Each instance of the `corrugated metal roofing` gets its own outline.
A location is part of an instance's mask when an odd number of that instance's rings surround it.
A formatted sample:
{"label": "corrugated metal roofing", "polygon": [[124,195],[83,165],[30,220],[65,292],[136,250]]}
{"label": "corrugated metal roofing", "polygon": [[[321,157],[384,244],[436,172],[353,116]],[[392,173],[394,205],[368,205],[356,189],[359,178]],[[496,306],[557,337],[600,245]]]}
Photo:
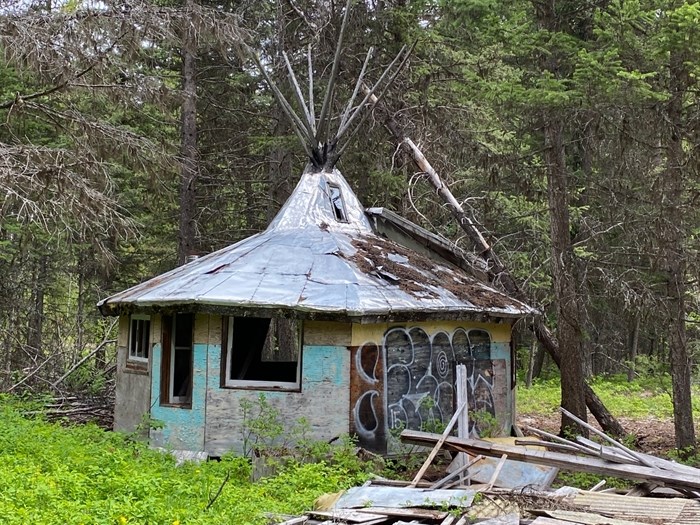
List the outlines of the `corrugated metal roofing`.
{"label": "corrugated metal roofing", "polygon": [[[287,310],[299,316],[354,319],[385,318],[389,320],[416,318],[419,314],[449,318],[484,315],[492,317],[519,317],[536,312],[528,306],[478,281],[459,268],[447,262],[441,263],[376,234],[359,201],[339,171],[327,172],[305,172],[292,195],[265,231],[184,265],[101,301],[98,306],[104,315],[116,315],[122,312],[183,306],[202,311],[248,310]],[[346,221],[338,220],[330,196],[332,186],[341,189]]]}
{"label": "corrugated metal roofing", "polygon": [[700,502],[694,500],[679,498],[669,498],[635,497],[615,494],[580,491],[573,499],[573,503],[592,512],[611,515],[619,518],[636,519],[643,518],[650,523],[667,524],[700,524]]}

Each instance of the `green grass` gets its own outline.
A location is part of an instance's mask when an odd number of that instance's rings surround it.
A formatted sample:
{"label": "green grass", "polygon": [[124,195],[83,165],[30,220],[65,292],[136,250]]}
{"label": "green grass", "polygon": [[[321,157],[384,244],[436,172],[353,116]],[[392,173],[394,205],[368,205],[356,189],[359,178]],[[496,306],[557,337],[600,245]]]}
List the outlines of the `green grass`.
{"label": "green grass", "polygon": [[[150,450],[144,445],[119,434],[105,431],[95,426],[64,426],[24,417],[20,406],[7,397],[0,397],[0,523],[7,524],[171,524],[196,524],[233,523],[241,525],[266,523],[264,512],[296,514],[309,509],[318,495],[339,490],[363,482],[363,474],[351,463],[329,465],[325,462],[289,465],[275,477],[251,483],[249,461],[239,457],[225,457],[219,462],[191,463],[178,467],[169,455]],[[211,507],[207,507],[228,475],[229,480]]]}
{"label": "green grass", "polygon": [[[643,377],[629,383],[624,375],[611,376],[594,378],[590,383],[592,388],[615,417],[649,418],[669,419],[673,417],[673,410],[670,392],[670,380],[666,375]],[[560,383],[558,377],[541,381],[535,381],[531,388],[524,388],[524,382],[520,382],[517,392],[517,408],[519,414],[550,414],[557,411],[561,401]],[[693,407],[695,413],[700,414],[700,399],[696,388],[693,397]]]}

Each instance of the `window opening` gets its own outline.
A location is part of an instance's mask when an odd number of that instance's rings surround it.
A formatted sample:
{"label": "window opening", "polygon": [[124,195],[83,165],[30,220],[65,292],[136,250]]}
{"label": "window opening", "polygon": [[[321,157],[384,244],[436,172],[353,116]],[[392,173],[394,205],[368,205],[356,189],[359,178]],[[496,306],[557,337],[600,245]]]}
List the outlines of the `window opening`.
{"label": "window opening", "polygon": [[340,187],[334,184],[328,184],[329,190],[329,194],[332,208],[336,221],[341,222],[348,222],[346,210],[342,193]]}
{"label": "window opening", "polygon": [[491,338],[489,333],[483,330],[477,329],[471,329],[468,334],[472,357],[476,360],[491,360]]}
{"label": "window opening", "polygon": [[170,369],[170,375],[169,402],[173,404],[191,404],[193,360],[193,328],[194,314],[177,314],[173,320],[173,330],[174,336],[171,350]]}
{"label": "window opening", "polygon": [[128,360],[147,362],[149,358],[150,342],[150,317],[142,315],[135,315],[130,318],[129,345]]}
{"label": "window opening", "polygon": [[281,318],[233,317],[229,319],[227,354],[226,386],[276,388],[297,388],[299,384],[299,358],[300,338],[299,321]]}

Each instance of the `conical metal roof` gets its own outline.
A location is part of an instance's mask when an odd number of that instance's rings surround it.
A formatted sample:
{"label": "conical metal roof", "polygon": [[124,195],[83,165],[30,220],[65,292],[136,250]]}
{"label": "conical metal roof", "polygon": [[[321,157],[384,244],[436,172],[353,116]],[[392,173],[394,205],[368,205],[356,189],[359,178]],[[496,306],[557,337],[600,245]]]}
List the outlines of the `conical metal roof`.
{"label": "conical metal roof", "polygon": [[433,317],[446,318],[521,317],[535,312],[532,308],[478,281],[462,270],[445,261],[437,261],[376,234],[361,204],[340,172],[334,171],[305,172],[292,195],[265,231],[100,301],[98,306],[104,315],[114,315],[131,311],[186,310],[257,315],[278,313],[313,318],[368,321],[396,321]]}

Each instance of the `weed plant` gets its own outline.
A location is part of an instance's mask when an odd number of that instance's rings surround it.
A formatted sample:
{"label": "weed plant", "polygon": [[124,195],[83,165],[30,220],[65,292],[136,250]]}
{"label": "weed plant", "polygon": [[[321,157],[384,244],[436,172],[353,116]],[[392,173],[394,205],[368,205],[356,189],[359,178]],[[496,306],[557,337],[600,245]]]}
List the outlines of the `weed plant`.
{"label": "weed plant", "polygon": [[168,524],[173,525],[234,523],[238,525],[254,525],[266,523],[264,513],[298,514],[312,507],[313,501],[322,494],[341,490],[364,480],[367,476],[359,468],[360,462],[350,460],[341,449],[325,461],[309,463],[290,462],[274,477],[251,483],[249,460],[241,457],[226,456],[217,461],[177,466],[170,455],[151,450],[145,445],[118,433],[107,432],[93,425],[66,426],[23,416],[24,405],[18,404],[9,397],[0,397],[0,523],[7,524]]}

